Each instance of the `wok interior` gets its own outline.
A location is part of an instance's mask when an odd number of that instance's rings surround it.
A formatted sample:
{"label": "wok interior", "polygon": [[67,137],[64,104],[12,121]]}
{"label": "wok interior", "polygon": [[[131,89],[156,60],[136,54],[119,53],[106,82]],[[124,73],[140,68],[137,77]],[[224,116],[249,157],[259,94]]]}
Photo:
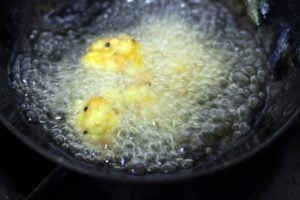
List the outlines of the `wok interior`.
{"label": "wok interior", "polygon": [[[13,59],[15,52],[18,48],[15,42],[16,37],[13,33],[26,30],[26,24],[34,17],[39,17],[51,10],[60,9],[71,2],[63,1],[59,3],[52,3],[41,5],[33,1],[25,5],[25,11],[14,11],[7,14],[4,22],[8,28],[5,36],[7,40],[0,43],[1,51],[3,51],[4,44],[7,50],[1,54],[0,83],[0,107],[1,119],[9,128],[14,134],[41,153],[54,160],[76,170],[101,177],[116,175],[123,172],[118,172],[101,169],[94,163],[87,163],[74,158],[59,147],[42,131],[41,127],[28,124],[23,117],[19,110],[14,92],[9,84],[8,69],[8,65],[9,59]],[[287,64],[285,75],[279,80],[274,80],[267,86],[269,95],[265,107],[261,111],[257,113],[253,129],[250,134],[243,135],[237,141],[223,141],[220,145],[219,150],[212,153],[206,156],[192,169],[188,171],[180,171],[173,174],[163,175],[171,178],[183,174],[183,176],[188,173],[202,174],[217,167],[224,166],[241,159],[266,144],[277,136],[292,122],[299,110],[298,102],[300,102],[299,91],[298,87],[300,83],[299,76],[299,70],[296,68],[291,68]],[[272,54],[269,43],[272,39],[273,31],[271,27],[262,27],[257,30],[257,37],[264,35],[265,45]],[[247,17],[243,14],[245,10],[242,4],[232,1],[228,1],[230,6],[234,8],[235,12],[242,17]],[[60,10],[61,19],[57,19],[58,21],[66,17],[72,20],[76,19],[76,16],[68,16],[68,12],[64,10]],[[151,179],[156,177],[160,178],[161,175],[151,175],[146,175]],[[33,10],[41,15],[32,15]],[[15,14],[13,18],[9,17],[10,14]],[[9,20],[17,20],[12,22]],[[60,22],[65,23],[63,20]]]}

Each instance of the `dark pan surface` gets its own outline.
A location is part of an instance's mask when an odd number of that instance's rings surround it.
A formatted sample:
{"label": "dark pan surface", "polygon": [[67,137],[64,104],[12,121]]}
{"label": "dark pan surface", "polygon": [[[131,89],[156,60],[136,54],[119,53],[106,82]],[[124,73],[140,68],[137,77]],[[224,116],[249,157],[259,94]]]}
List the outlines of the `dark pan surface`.
{"label": "dark pan surface", "polygon": [[[139,177],[102,169],[92,164],[82,162],[77,160],[59,148],[51,141],[46,136],[38,127],[33,127],[25,123],[16,103],[16,97],[9,85],[7,64],[14,53],[14,42],[18,34],[18,30],[22,30],[30,20],[30,17],[26,15],[26,19],[22,19],[23,13],[19,9],[23,7],[26,9],[30,3],[23,5],[19,2],[12,2],[3,4],[2,8],[5,9],[1,16],[3,23],[2,27],[5,31],[1,32],[0,52],[0,121],[17,137],[25,143],[46,157],[66,167],[91,176],[104,179],[119,181],[144,182],[166,182],[206,176],[239,163],[265,148],[283,133],[296,118],[300,111],[300,74],[298,65],[299,59],[299,43],[296,42],[297,31],[295,27],[299,29],[297,22],[291,24],[290,18],[287,17],[288,24],[282,17],[269,18],[275,20],[268,22],[264,22],[270,26],[259,29],[260,34],[267,30],[271,29],[274,33],[274,42],[270,51],[272,68],[280,77],[274,80],[269,86],[269,99],[266,107],[257,117],[257,122],[252,132],[249,136],[240,139],[239,142],[234,144],[221,155],[217,152],[208,157],[205,165],[197,166],[190,170],[179,172],[172,174],[152,174]],[[280,10],[275,13],[279,16]],[[283,15],[287,15],[285,11]]]}

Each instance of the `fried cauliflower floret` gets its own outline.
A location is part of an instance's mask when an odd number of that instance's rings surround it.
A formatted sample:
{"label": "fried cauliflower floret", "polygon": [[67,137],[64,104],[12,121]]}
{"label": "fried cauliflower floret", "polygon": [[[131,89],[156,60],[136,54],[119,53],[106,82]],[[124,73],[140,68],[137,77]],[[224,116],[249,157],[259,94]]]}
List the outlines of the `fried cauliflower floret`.
{"label": "fried cauliflower floret", "polygon": [[153,104],[157,98],[155,93],[148,87],[145,85],[132,85],[125,90],[123,94],[124,100],[125,103],[129,105],[136,105],[145,106]]}
{"label": "fried cauliflower floret", "polygon": [[180,65],[176,67],[175,68],[174,70],[177,74],[184,73],[189,70],[185,65]]}
{"label": "fried cauliflower floret", "polygon": [[151,90],[151,88],[147,85],[141,85],[135,84],[137,85],[132,85],[125,89],[122,96],[123,96],[123,101],[126,106],[127,110],[127,111],[131,112],[131,110],[135,110],[135,115],[141,119],[149,120],[153,119],[154,114],[155,110],[155,105],[158,100],[158,98],[155,92]]}
{"label": "fried cauliflower floret", "polygon": [[104,38],[100,39],[95,42],[90,46],[88,51],[82,58],[82,62],[84,67],[90,69],[90,68],[102,70],[107,70],[115,72],[124,72],[128,74],[133,74],[137,71],[141,70],[143,67],[143,59],[140,51],[140,47],[139,43],[132,38],[127,35],[122,35],[112,38]]}
{"label": "fried cauliflower floret", "polygon": [[113,137],[113,133],[118,129],[120,118],[124,112],[128,111],[128,108],[137,106],[140,110],[139,113],[143,113],[148,116],[151,114],[151,106],[155,101],[157,97],[154,92],[150,90],[150,88],[145,85],[132,85],[122,91],[115,88],[111,88],[104,92],[102,97],[94,97],[86,102],[79,102],[75,107],[76,110],[80,110],[76,116],[74,121],[77,128],[86,138],[90,142],[95,144],[104,143],[109,143],[110,139]]}
{"label": "fried cauliflower floret", "polygon": [[117,108],[121,117],[127,112],[135,112],[138,116],[142,116],[148,118],[146,119],[150,119],[153,113],[153,107],[157,101],[157,96],[151,89],[148,85],[142,84],[143,85],[134,84],[136,85],[131,85],[126,88],[122,90],[114,88],[112,88],[108,90],[104,93],[105,98],[109,99],[113,106],[114,104],[115,108]]}
{"label": "fried cauliflower floret", "polygon": [[102,96],[106,99],[109,100],[112,106],[121,113],[125,108],[124,104],[123,95],[122,97],[122,92],[119,88],[115,87],[111,87],[113,88],[109,88],[104,91],[103,92]]}
{"label": "fried cauliflower floret", "polygon": [[116,110],[114,109],[108,101],[100,97],[95,97],[91,99],[86,103],[78,106],[81,110],[75,119],[75,124],[82,134],[86,136],[89,141],[96,143],[101,143],[106,142],[110,138],[112,133],[115,131],[118,126],[119,122],[119,117]]}
{"label": "fried cauliflower floret", "polygon": [[110,100],[110,101],[114,106],[116,108],[121,112],[122,112],[132,106],[137,106],[144,107],[152,104],[156,101],[157,97],[155,93],[150,89],[148,85],[142,84],[144,85],[134,84],[136,85],[131,85],[124,89],[123,90],[115,88],[111,88],[105,91],[103,95],[105,98]]}

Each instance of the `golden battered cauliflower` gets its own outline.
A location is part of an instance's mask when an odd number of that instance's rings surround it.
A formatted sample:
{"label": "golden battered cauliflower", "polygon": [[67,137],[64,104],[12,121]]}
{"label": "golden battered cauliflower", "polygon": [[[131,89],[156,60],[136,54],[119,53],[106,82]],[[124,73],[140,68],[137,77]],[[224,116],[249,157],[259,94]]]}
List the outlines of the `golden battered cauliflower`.
{"label": "golden battered cauliflower", "polygon": [[124,112],[133,107],[138,107],[140,113],[144,113],[144,115],[149,116],[151,115],[151,106],[156,100],[156,95],[148,86],[144,85],[131,85],[123,91],[113,88],[109,89],[103,93],[103,97],[94,97],[86,102],[81,102],[76,105],[75,109],[79,111],[75,118],[75,125],[81,133],[85,135],[88,140],[93,143],[107,143],[112,138],[112,134],[118,129],[120,118]]}
{"label": "golden battered cauliflower", "polygon": [[97,143],[102,143],[109,139],[110,134],[115,131],[118,126],[119,122],[119,117],[117,111],[113,108],[109,102],[104,99],[100,97],[95,97],[91,99],[86,103],[77,106],[82,109],[78,114],[75,119],[75,124],[80,131],[86,136],[88,140]]}
{"label": "golden battered cauliflower", "polygon": [[150,105],[154,102],[156,98],[156,94],[148,87],[145,85],[133,85],[131,86],[130,86],[123,92],[124,102],[129,105],[133,105],[144,106]]}
{"label": "golden battered cauliflower", "polygon": [[112,38],[103,38],[98,40],[92,44],[89,48],[88,52],[82,58],[82,63],[85,68],[91,68],[116,72],[124,72],[128,74],[134,74],[138,70],[143,68],[143,59],[140,50],[140,45],[133,39],[127,35],[122,35]]}

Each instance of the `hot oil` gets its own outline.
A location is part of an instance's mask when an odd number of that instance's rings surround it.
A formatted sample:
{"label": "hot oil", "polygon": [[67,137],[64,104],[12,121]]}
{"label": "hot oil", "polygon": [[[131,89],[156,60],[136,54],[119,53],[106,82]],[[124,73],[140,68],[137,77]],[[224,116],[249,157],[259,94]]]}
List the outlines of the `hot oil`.
{"label": "hot oil", "polygon": [[[60,145],[78,158],[99,163],[105,166],[138,174],[149,172],[172,172],[180,168],[189,168],[202,156],[217,148],[218,142],[224,138],[235,137],[249,133],[255,112],[262,106],[265,94],[264,89],[267,73],[266,55],[251,33],[253,29],[242,21],[237,21],[227,8],[222,4],[208,1],[195,3],[188,3],[184,1],[172,2],[141,1],[133,3],[123,1],[114,4],[107,11],[79,29],[78,33],[71,31],[65,34],[48,31],[37,33],[39,38],[32,40],[35,54],[31,55],[20,55],[13,70],[20,70],[20,74],[17,73],[13,82],[19,95],[25,97],[21,106],[28,120],[43,125],[45,131]],[[77,113],[76,102],[84,102],[96,95],[104,96],[107,90],[117,90],[118,94],[132,85],[146,85],[155,95],[154,103],[148,108],[130,107],[121,112],[119,124],[110,142],[93,144],[74,126],[74,119]],[[145,70],[136,76],[98,70],[87,70],[83,68],[80,58],[85,54],[89,45],[98,39],[104,37],[115,37],[121,34],[126,34],[134,38],[141,46]],[[139,15],[143,17],[137,21]]]}

